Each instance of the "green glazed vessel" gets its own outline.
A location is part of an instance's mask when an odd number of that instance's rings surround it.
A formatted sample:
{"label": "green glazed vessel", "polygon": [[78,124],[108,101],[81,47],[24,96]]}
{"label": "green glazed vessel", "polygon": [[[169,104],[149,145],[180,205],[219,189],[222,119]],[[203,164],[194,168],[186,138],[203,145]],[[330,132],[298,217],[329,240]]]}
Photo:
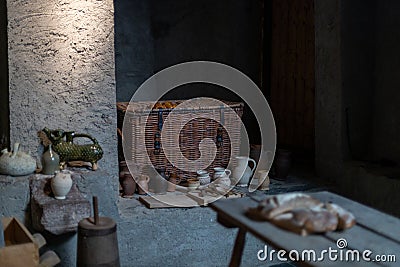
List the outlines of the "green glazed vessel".
{"label": "green glazed vessel", "polygon": [[51,175],[55,174],[55,172],[60,170],[60,159],[58,154],[54,152],[52,148],[52,144],[49,144],[48,149],[45,153],[44,152],[42,158],[43,166],[42,173],[47,175]]}
{"label": "green glazed vessel", "polygon": [[[53,130],[48,129],[47,127],[42,130],[44,132],[51,142],[53,146],[53,150],[60,156],[60,165],[73,161],[81,161],[90,162],[92,165],[92,170],[97,170],[97,162],[101,159],[103,155],[103,151],[97,140],[91,136],[87,134],[77,134],[72,131],[67,132],[61,129]],[[73,143],[74,138],[79,138],[89,138],[92,142],[92,144],[84,144],[82,145]]]}

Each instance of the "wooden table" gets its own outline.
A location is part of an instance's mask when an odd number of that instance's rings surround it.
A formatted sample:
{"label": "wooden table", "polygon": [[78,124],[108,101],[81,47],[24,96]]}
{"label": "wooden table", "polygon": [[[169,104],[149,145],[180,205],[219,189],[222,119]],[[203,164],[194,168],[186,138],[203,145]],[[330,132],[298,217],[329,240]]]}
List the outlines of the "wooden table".
{"label": "wooden table", "polygon": [[[251,198],[246,198],[216,201],[209,206],[217,212],[218,222],[229,228],[239,228],[231,258],[230,266],[240,266],[245,240],[245,236],[248,232],[266,243],[268,254],[272,249],[285,251],[281,257],[289,258],[289,252],[296,249],[299,253],[299,259],[296,264],[308,266],[400,266],[400,220],[396,218],[346,198],[330,192],[317,192],[310,195],[324,202],[331,201],[352,212],[356,216],[357,224],[346,231],[337,231],[324,234],[315,234],[304,237],[282,229],[268,222],[253,221],[244,214],[248,207],[256,207],[259,203]],[[362,254],[364,250],[369,250],[373,253],[368,258],[373,259],[378,255],[385,255],[386,259],[391,258],[392,262],[363,261]],[[331,261],[327,252],[321,257],[321,251],[330,249],[337,250],[336,254],[339,258],[342,252],[342,260]],[[359,250],[360,261],[352,261],[352,256],[355,250]],[[347,246],[343,248],[337,243],[339,239],[347,240]],[[307,254],[309,250],[315,250],[317,260],[312,259],[313,254]],[[258,251],[254,251],[254,260],[256,264],[260,262],[257,256]],[[276,252],[272,257],[278,260]],[[304,259],[300,257],[304,251]],[[392,254],[396,258],[394,263]],[[319,262],[318,258],[325,259]],[[291,256],[296,257],[295,252]],[[259,254],[262,258],[264,253]],[[349,260],[346,262],[346,255]],[[266,263],[271,259],[267,258]],[[260,250],[265,249],[260,246]]]}

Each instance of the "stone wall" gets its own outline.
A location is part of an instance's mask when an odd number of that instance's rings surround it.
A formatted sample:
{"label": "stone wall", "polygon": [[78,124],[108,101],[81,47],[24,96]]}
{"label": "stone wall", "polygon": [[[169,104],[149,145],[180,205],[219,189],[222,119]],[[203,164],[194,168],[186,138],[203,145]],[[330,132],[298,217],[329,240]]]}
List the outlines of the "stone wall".
{"label": "stone wall", "polygon": [[100,167],[107,169],[111,176],[116,177],[117,167],[117,152],[115,98],[114,55],[114,27],[113,4],[112,0],[102,1],[23,1],[7,0],[8,15],[10,106],[11,142],[19,142],[23,144],[23,150],[30,151],[34,156],[38,151],[38,144],[37,131],[44,127],[58,128],[91,134],[98,139],[104,150],[104,158],[99,162]]}
{"label": "stone wall", "polygon": [[[104,156],[99,162],[99,171],[88,171],[79,187],[90,201],[93,194],[99,196],[99,204],[103,215],[118,218],[118,212],[116,204],[118,196],[118,169],[116,123],[116,102],[114,50],[114,24],[113,1],[109,0],[101,1],[92,0],[84,1],[27,1],[7,0],[8,30],[10,132],[11,142],[21,142],[23,150],[28,151],[34,156],[40,156],[42,150],[36,132],[44,127],[57,128],[90,134],[98,140],[104,151]],[[29,226],[30,217],[29,200],[29,184],[28,177],[13,178],[0,176],[0,216],[16,216]],[[76,235],[50,236],[48,238],[50,248],[55,248],[64,263],[60,266],[72,266],[71,262],[75,261],[76,249]]]}

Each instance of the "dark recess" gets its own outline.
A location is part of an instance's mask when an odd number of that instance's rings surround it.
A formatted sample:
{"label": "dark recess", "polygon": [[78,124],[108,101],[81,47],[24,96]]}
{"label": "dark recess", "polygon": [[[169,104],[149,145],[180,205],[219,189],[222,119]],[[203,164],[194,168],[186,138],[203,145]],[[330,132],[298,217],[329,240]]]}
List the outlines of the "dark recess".
{"label": "dark recess", "polygon": [[8,56],[7,33],[7,11],[6,0],[0,0],[0,148],[9,147],[10,138],[9,127],[9,102],[8,67]]}

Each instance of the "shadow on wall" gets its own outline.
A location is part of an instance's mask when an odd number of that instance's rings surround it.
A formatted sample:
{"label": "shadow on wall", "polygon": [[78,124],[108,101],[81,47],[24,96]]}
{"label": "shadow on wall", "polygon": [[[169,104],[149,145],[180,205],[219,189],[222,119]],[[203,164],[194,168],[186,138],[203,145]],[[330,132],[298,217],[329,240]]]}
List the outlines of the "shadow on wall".
{"label": "shadow on wall", "polygon": [[397,194],[400,190],[400,179],[395,179],[383,174],[380,172],[376,172],[367,167],[365,163],[353,161],[345,163],[345,171],[342,179],[338,182],[337,186],[340,192],[352,199],[359,201],[365,204],[398,217],[400,217],[400,211],[398,207],[400,206],[400,199]]}

